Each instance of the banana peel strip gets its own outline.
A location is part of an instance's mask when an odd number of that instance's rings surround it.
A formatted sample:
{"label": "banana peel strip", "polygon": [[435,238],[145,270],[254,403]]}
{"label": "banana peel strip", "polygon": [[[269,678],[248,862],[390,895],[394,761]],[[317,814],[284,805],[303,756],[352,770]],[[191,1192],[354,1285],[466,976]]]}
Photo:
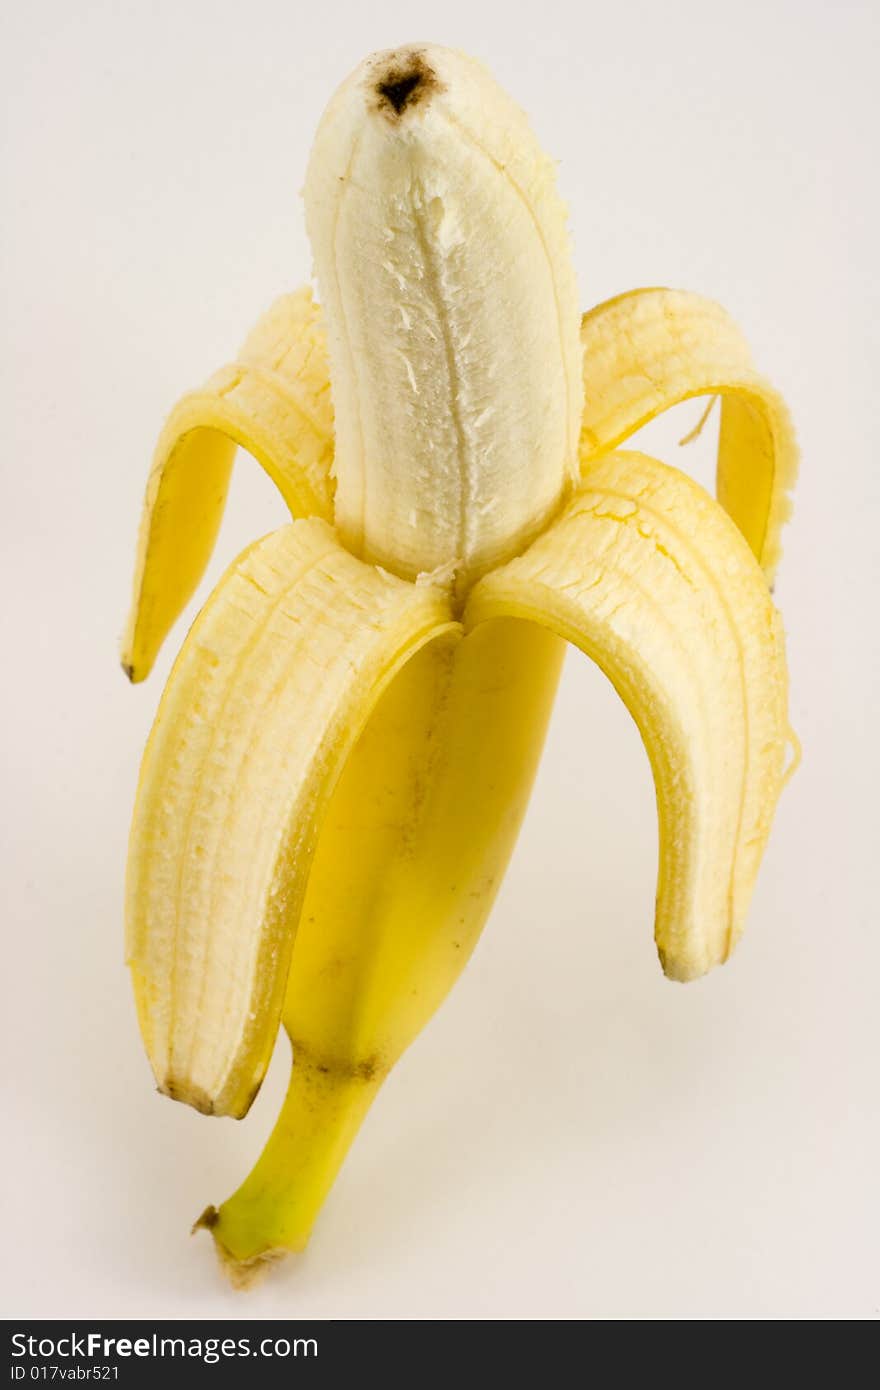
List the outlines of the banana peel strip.
{"label": "banana peel strip", "polygon": [[317,307],[308,288],[280,297],[258,321],[233,364],[215,373],[203,387],[184,396],[173,409],[159,437],[148,482],[140,531],[132,607],[123,643],[122,663],[132,682],[147,677],[163,640],[198,585],[213,550],[225,506],[236,448],[240,446],[253,455],[276,485],[294,517],[317,516],[332,521],[334,431],[325,336]]}
{"label": "banana peel strip", "polygon": [[655,288],[632,291],[605,302],[584,315],[582,325],[585,400],[580,453],[585,467],[673,405],[698,395],[722,396],[716,484],[718,500],[740,528],[771,584],[781,554],[780,531],[790,514],[789,492],[795,481],[799,454],[789,412],[780,394],[754,369],[748,345],[729,315],[717,303],[690,292]]}
{"label": "banana peel strip", "polygon": [[665,974],[676,980],[691,980],[727,958],[740,934],[782,782],[787,738],[787,680],[781,624],[759,567],[742,536],[721,507],[690,478],[644,455],[618,452],[588,464],[582,486],[554,525],[523,555],[480,580],[465,610],[465,629],[499,616],[521,617],[545,625],[592,657],[616,687],[636,722],[651,761],[657,797],[660,849],[654,936]]}
{"label": "banana peel strip", "polygon": [[244,551],[215,590],[187,638],[170,677],[143,760],[131,837],[126,895],[128,952],[144,1038],[159,1088],[209,1114],[245,1114],[267,1067],[281,1015],[293,938],[321,819],[345,761],[384,688],[411,655],[434,636],[456,630],[445,595],[427,585],[410,585],[349,555],[325,522],[315,519],[291,523]]}

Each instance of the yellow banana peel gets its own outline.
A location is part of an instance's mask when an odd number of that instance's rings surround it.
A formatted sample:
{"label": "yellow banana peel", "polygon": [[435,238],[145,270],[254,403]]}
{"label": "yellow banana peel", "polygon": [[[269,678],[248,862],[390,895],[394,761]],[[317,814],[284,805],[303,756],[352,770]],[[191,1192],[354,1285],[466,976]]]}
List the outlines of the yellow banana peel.
{"label": "yellow banana peel", "polygon": [[[144,1041],[160,1090],[209,1114],[245,1115],[262,1081],[282,1022],[294,1051],[289,1093],[263,1155],[237,1192],[201,1217],[234,1281],[245,1282],[283,1252],[302,1248],[350,1144],[389,1070],[443,1000],[472,952],[500,884],[529,799],[567,642],[591,656],[614,684],[638,726],[654,772],[661,840],[654,940],[666,975],[689,981],[727,958],[741,932],[782,784],[789,733],[783,631],[770,592],[798,451],[781,396],[757,373],[739,331],[719,306],[685,292],[650,288],[621,296],[580,317],[565,216],[553,174],[522,113],[471,58],[427,45],[374,54],[338,90],[319,125],[305,186],[306,213],[323,305],[303,291],[281,297],[255,326],[238,359],[176,405],[159,440],[147,492],[123,666],[140,681],[202,576],[218,532],[236,446],[252,452],[278,487],[295,519],[247,549],[221,579],[187,637],[169,679],[144,756],[131,833],[126,896],[128,954]],[[696,395],[722,398],[716,501],[678,470],[619,446],[660,411]]]}

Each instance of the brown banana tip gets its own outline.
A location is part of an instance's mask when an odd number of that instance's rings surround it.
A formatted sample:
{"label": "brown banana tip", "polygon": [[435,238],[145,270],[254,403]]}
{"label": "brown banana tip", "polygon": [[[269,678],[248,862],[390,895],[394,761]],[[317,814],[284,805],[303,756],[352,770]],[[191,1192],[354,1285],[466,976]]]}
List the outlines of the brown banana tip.
{"label": "brown banana tip", "polygon": [[404,113],[430,97],[440,86],[436,74],[426,62],[422,53],[416,50],[403,50],[387,57],[375,77],[374,90],[378,98],[377,108],[393,120],[399,119]]}

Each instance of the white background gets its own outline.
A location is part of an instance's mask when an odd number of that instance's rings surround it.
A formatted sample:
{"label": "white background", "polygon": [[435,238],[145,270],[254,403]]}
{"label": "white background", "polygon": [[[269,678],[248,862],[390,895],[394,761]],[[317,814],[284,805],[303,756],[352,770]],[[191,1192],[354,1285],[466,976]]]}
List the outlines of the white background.
{"label": "white background", "polygon": [[[877,98],[880,28],[874,0],[664,3],[356,3],[40,0],[3,8],[2,626],[3,1065],[5,1317],[875,1318],[878,1314],[877,912],[878,291]],[[247,1123],[208,1120],[156,1096],[140,1045],[122,956],[121,900],[127,826],[140,752],[182,624],[148,684],[132,690],[116,666],[142,491],[154,438],[174,398],[229,358],[261,308],[311,270],[298,194],[314,125],[337,82],[370,50],[415,39],[450,43],[480,55],[531,114],[570,201],[584,306],[639,283],[689,287],[722,300],[749,335],[758,362],[790,399],[804,458],[777,594],[789,635],[793,716],[806,756],[780,807],[743,944],[730,966],[686,989],[663,981],[651,941],[657,827],[647,760],[623,706],[587,660],[571,656],[533,805],[508,879],[476,956],[451,999],[386,1084],[321,1218],[310,1250],[247,1296],[226,1289],[206,1237],[187,1237],[193,1216],[236,1186],[269,1132],[287,1061],[280,1055]],[[246,541],[283,520],[283,509],[253,462],[242,461],[211,578]],[[693,405],[652,435],[707,480],[711,439],[679,453],[674,442],[695,420]]]}

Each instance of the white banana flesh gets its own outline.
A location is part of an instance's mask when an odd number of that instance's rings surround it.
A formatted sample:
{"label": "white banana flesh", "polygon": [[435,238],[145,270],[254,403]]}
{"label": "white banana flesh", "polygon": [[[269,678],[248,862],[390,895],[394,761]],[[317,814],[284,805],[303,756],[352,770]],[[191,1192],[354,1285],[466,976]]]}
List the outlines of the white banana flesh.
{"label": "white banana flesh", "polygon": [[556,190],[554,166],[541,150],[524,116],[480,65],[460,54],[432,47],[377,54],[342,85],[319,124],[305,186],[306,218],[326,314],[336,419],[336,525],[345,543],[356,553],[407,577],[434,571],[455,576],[459,587],[520,549],[550,517],[576,472],[582,400],[579,310],[564,206]]}

